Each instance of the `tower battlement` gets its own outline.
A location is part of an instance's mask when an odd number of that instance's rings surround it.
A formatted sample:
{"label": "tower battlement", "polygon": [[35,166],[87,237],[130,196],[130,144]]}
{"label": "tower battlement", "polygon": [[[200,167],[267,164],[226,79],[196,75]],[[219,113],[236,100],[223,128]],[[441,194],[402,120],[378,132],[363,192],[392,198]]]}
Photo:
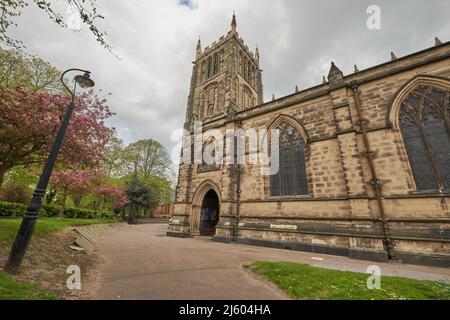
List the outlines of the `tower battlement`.
{"label": "tower battlement", "polygon": [[196,58],[194,62],[185,126],[190,127],[195,119],[203,120],[230,113],[247,109],[263,103],[263,88],[261,71],[259,65],[259,53],[258,49],[253,54],[236,31],[237,25],[235,14],[233,17],[230,29],[226,36],[222,36],[211,44],[202,50],[201,42],[199,38],[196,50]]}

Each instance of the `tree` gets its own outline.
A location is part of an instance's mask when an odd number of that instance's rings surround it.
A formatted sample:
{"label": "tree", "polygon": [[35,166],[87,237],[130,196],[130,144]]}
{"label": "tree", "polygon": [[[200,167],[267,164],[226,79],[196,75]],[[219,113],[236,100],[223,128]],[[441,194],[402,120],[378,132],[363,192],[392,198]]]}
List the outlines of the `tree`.
{"label": "tree", "polygon": [[[28,93],[20,89],[13,90],[7,89],[0,93],[0,186],[1,186],[5,172],[18,165],[27,166],[43,163],[47,156],[70,98],[62,95],[43,92]],[[108,142],[112,130],[107,128],[104,123],[106,119],[113,115],[106,104],[106,100],[98,98],[92,90],[77,98],[76,106],[59,155],[59,163],[72,167],[94,167],[101,158],[101,150]]]}
{"label": "tree", "polygon": [[156,202],[156,203],[161,204],[166,204],[170,202],[171,200],[173,190],[172,187],[172,183],[168,179],[162,178],[156,176],[152,176],[145,181],[147,185],[149,185],[151,189]]}
{"label": "tree", "polygon": [[101,166],[104,173],[109,177],[120,177],[122,156],[123,156],[123,141],[118,137],[116,132],[112,131],[110,135],[108,144],[103,148],[102,153],[102,162]]}
{"label": "tree", "polygon": [[[0,42],[9,47],[18,49],[22,49],[23,45],[21,41],[10,37],[7,33],[8,29],[11,25],[17,25],[14,21],[14,19],[22,14],[22,9],[28,5],[29,0],[2,0],[0,3]],[[105,19],[98,11],[98,6],[95,0],[64,0],[68,5],[77,10],[79,14],[80,22],[88,26],[91,32],[102,46],[111,52],[111,47],[106,40],[106,33],[97,27],[96,22],[99,19]],[[36,5],[47,14],[49,18],[61,27],[66,28],[68,27],[62,14],[55,10],[55,4],[48,0],[32,0]]]}
{"label": "tree", "polygon": [[112,209],[123,206],[128,203],[127,197],[125,192],[123,188],[119,187],[109,186],[99,186],[95,191],[95,193],[101,196],[103,201],[100,210],[104,210],[106,202],[110,202]]}
{"label": "tree", "polygon": [[136,217],[141,210],[147,211],[153,207],[154,207],[156,203],[154,198],[150,187],[144,183],[140,181],[135,177],[126,185],[125,191],[127,196],[128,206],[131,210],[129,217]]}
{"label": "tree", "polygon": [[4,50],[0,49],[0,91],[4,90],[8,88],[13,89],[19,87],[28,92],[50,91],[55,92],[60,91],[61,87],[60,80],[59,80],[61,72],[57,69],[41,58],[28,56],[16,50]]}
{"label": "tree", "polygon": [[131,144],[124,149],[122,160],[122,168],[124,175],[132,175],[140,179],[145,180],[152,176],[156,176],[164,178],[172,177],[173,173],[173,168],[170,156],[164,146],[152,139],[141,140]]}
{"label": "tree", "polygon": [[99,175],[91,171],[66,170],[68,171],[56,172],[52,175],[51,179],[51,183],[54,188],[55,189],[62,192],[63,199],[62,202],[62,207],[60,212],[60,216],[63,216],[66,205],[67,196],[71,195],[79,198],[79,202],[81,202],[81,197],[86,194],[92,189],[93,181],[97,179]]}

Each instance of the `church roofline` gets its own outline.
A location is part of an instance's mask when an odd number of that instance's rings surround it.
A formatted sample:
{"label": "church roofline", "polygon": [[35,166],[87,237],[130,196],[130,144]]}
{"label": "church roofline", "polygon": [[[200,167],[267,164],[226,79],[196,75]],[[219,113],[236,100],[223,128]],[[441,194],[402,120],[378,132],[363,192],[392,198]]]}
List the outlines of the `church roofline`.
{"label": "church roofline", "polygon": [[364,77],[364,73],[372,72],[379,69],[393,65],[400,65],[404,61],[411,58],[422,55],[426,53],[441,49],[446,46],[450,48],[450,41],[427,48],[396,59],[392,61],[390,60],[386,62],[361,70],[357,73],[348,74],[343,77],[343,83],[338,86],[331,86],[329,82],[310,87],[295,93],[258,105],[248,109],[237,112],[239,113],[243,113],[265,106],[278,103],[282,100],[290,98],[299,95],[305,94],[310,91],[314,91],[322,88],[319,93],[305,99],[305,101],[313,99],[327,94],[329,91],[354,84],[360,85],[366,83],[401,72],[419,67],[423,65],[450,58],[450,51],[443,55],[439,55],[435,57],[414,63],[394,69],[390,68],[385,72],[381,72],[378,74],[372,76]]}
{"label": "church roofline", "polygon": [[[450,58],[450,52],[442,56],[438,56],[432,59],[428,59],[424,61],[420,62],[397,69],[390,69],[386,72],[381,73],[373,76],[361,79],[364,73],[372,72],[378,69],[392,65],[400,64],[404,61],[413,57],[421,55],[430,51],[438,50],[440,48],[447,46],[450,48],[450,41],[418,51],[396,59],[397,60],[392,60],[361,70],[357,73],[348,74],[343,77],[344,83],[338,87],[344,87],[354,82],[358,84],[361,84],[376,80],[380,78],[384,77],[404,71],[404,69],[409,69],[418,67],[421,65],[430,63],[448,58]],[[270,101],[252,108],[252,109],[273,103],[297,95],[322,87],[327,87],[332,90],[337,87],[331,87],[329,82],[326,83],[307,88],[296,93],[281,97],[273,101]],[[353,77],[355,80],[349,82]],[[251,110],[248,109],[244,111]]]}
{"label": "church roofline", "polygon": [[[248,115],[244,115],[242,119],[250,118],[265,113],[274,111],[280,108],[284,108],[294,104],[301,103],[327,95],[332,90],[355,85],[360,85],[402,72],[420,67],[420,66],[447,59],[450,59],[450,41],[437,45],[400,57],[396,60],[383,63],[362,70],[357,73],[349,74],[343,77],[343,82],[337,86],[332,86],[329,82],[306,88],[296,93],[290,94],[268,102],[243,110],[238,111],[236,114],[237,116],[248,113]],[[421,55],[441,50],[447,47],[448,51],[442,54],[436,54],[432,57],[414,61],[406,65],[403,62],[408,59],[415,58]],[[367,73],[372,73],[378,69],[382,69],[374,75],[367,76]],[[211,120],[211,123],[225,118],[221,117]],[[295,96],[302,97],[298,99],[293,99]],[[384,67],[387,71],[381,71]],[[275,106],[272,108],[267,108],[270,106]],[[286,100],[284,104],[282,100]]]}
{"label": "church roofline", "polygon": [[[373,71],[377,69],[391,65],[400,64],[404,61],[411,58],[443,47],[448,46],[450,47],[450,41],[437,45],[418,51],[411,53],[401,57],[396,58],[395,60],[391,60],[363,69],[360,70],[356,73],[349,74],[344,76],[344,80],[349,78],[353,78],[361,76],[362,73],[366,73],[370,71]],[[429,63],[428,59],[425,63]],[[395,73],[397,72],[393,72],[391,73]],[[363,82],[367,82],[369,81],[365,81]]]}

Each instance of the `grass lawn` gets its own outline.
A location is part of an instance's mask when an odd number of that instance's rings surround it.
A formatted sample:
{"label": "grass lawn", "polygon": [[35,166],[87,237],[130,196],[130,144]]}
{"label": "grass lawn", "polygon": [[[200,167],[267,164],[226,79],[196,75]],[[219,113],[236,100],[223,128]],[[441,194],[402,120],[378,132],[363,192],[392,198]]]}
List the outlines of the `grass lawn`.
{"label": "grass lawn", "polygon": [[[36,226],[34,236],[44,236],[52,232],[58,231],[70,226],[85,225],[108,223],[113,223],[117,220],[107,219],[77,219],[55,218],[38,218]],[[22,220],[21,218],[5,218],[0,220],[0,241],[10,240],[14,239],[16,235]]]}
{"label": "grass lawn", "polygon": [[[52,300],[59,298],[56,295],[40,288],[38,284],[25,283],[28,281],[19,281],[3,272],[0,272],[0,300],[35,300],[37,299]],[[44,238],[51,233],[73,226],[99,224],[114,223],[118,221],[111,219],[78,219],[56,218],[38,218],[33,237]],[[2,251],[5,255],[14,240],[22,220],[21,218],[0,218],[0,258]]]}
{"label": "grass lawn", "polygon": [[281,289],[294,298],[312,300],[402,300],[406,299],[419,300],[450,300],[450,284],[446,283],[416,280],[397,277],[381,276],[381,290],[369,290],[366,284],[370,274],[339,271],[326,269],[293,263],[283,262],[256,262],[247,266],[251,271],[274,283]]}
{"label": "grass lawn", "polygon": [[36,284],[25,284],[16,282],[13,278],[9,276],[4,273],[0,272],[0,300],[55,300],[56,296],[39,288]]}

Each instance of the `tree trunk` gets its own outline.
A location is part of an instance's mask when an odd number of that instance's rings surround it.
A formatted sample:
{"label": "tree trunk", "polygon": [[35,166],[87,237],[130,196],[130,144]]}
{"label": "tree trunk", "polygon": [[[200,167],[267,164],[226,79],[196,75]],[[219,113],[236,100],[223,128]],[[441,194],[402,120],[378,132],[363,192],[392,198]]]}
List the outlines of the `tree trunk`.
{"label": "tree trunk", "polygon": [[48,205],[50,205],[55,197],[57,193],[57,191],[55,190],[50,190],[47,194],[45,198],[47,206]]}
{"label": "tree trunk", "polygon": [[100,211],[103,211],[106,203],[106,195],[104,195],[103,198],[102,205],[101,203]]}
{"label": "tree trunk", "polygon": [[92,206],[93,210],[95,211],[99,211],[99,201],[95,201],[97,200],[93,201]]}
{"label": "tree trunk", "polygon": [[4,180],[4,176],[7,170],[4,168],[0,167],[0,188],[3,184]]}
{"label": "tree trunk", "polygon": [[75,207],[78,208],[80,208],[81,204],[82,196],[78,196],[73,198]]}
{"label": "tree trunk", "polygon": [[63,199],[63,203],[59,213],[59,217],[64,217],[65,205],[66,205],[67,193],[67,189],[65,189],[64,192]]}
{"label": "tree trunk", "polygon": [[126,208],[124,205],[121,209],[121,221],[124,221],[125,216],[125,212]]}

